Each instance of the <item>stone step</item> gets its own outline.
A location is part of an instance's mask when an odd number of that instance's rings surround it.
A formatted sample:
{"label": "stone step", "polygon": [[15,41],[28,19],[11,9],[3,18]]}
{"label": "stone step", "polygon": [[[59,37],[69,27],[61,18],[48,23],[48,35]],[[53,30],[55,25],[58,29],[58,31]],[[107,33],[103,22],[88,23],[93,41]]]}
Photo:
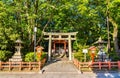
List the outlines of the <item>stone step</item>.
{"label": "stone step", "polygon": [[14,55],[21,55],[21,53],[19,52],[15,52]]}
{"label": "stone step", "polygon": [[12,62],[17,61],[22,61],[22,57],[20,52],[15,52],[13,56],[11,56],[13,57],[8,60],[10,61],[14,61]]}
{"label": "stone step", "polygon": [[22,61],[22,59],[15,59],[11,58],[11,59],[8,60],[13,62],[14,61]]}
{"label": "stone step", "polygon": [[15,59],[19,58],[17,59],[21,58],[20,59],[23,57],[19,56],[12,56],[12,58],[17,58]]}

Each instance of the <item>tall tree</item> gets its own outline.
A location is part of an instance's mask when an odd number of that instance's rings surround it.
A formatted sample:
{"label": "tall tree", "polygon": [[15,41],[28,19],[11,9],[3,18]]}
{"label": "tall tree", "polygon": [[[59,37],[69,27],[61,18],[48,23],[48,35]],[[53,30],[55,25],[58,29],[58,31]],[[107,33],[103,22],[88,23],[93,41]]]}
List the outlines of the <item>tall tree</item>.
{"label": "tall tree", "polygon": [[[120,7],[117,7],[120,5],[120,1],[118,0],[113,0],[115,1],[110,1],[109,8],[109,20],[113,27],[113,32],[112,30],[113,34],[112,32],[114,45],[115,52],[120,52],[119,50],[118,43],[118,29],[120,24],[118,20],[120,19],[120,14],[119,16],[120,12]],[[115,9],[116,8],[118,9]]]}
{"label": "tall tree", "polygon": [[[43,31],[52,32],[69,32],[78,31],[77,38],[78,43],[81,44],[85,44],[90,45],[96,41],[100,36],[106,40],[107,40],[106,13],[106,4],[107,4],[105,0],[96,0],[98,1],[92,0],[1,0],[0,3],[0,41],[3,43],[0,43],[0,45],[1,49],[5,49],[9,47],[6,47],[14,44],[13,41],[14,41],[18,38],[20,38],[24,41],[25,49],[28,50],[32,48],[32,47],[29,46],[33,46],[33,29],[35,25],[38,29],[37,34],[37,44],[41,44],[43,39],[43,35],[42,33]],[[120,1],[118,0],[110,0],[110,2],[108,6],[109,13],[110,31],[113,34],[109,36],[112,36],[116,52],[118,52],[118,40],[119,26],[119,17],[120,19],[119,12],[120,14],[119,7]]]}

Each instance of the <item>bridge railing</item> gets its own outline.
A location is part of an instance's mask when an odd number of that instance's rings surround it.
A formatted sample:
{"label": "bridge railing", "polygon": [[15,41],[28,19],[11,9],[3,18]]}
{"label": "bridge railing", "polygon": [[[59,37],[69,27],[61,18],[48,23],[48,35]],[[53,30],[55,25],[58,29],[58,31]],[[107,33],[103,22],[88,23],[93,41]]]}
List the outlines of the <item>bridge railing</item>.
{"label": "bridge railing", "polygon": [[113,69],[111,68],[115,68],[119,70],[120,70],[120,61],[114,62],[106,61],[108,62],[80,62],[76,59],[74,59],[73,62],[76,67],[80,70],[83,68],[87,68],[90,69],[88,68],[92,69],[90,68],[95,69],[101,70],[105,68],[109,70]]}

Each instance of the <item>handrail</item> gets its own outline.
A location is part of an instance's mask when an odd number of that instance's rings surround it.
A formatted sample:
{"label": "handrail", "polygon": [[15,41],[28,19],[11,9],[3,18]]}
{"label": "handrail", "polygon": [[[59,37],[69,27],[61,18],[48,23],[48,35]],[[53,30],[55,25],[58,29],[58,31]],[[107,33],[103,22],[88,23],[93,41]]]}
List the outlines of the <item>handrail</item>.
{"label": "handrail", "polygon": [[[109,61],[105,62],[81,62],[76,59],[74,59],[73,62],[76,67],[80,70],[82,68],[91,68],[95,69],[93,68],[97,69],[102,70],[102,68],[108,68],[106,69],[111,70],[113,68],[118,68],[116,69],[120,70],[120,61],[114,62]],[[78,66],[79,66],[79,67],[78,68]]]}
{"label": "handrail", "polygon": [[44,60],[40,62],[9,62],[11,61],[7,62],[1,62],[0,60],[0,68],[1,72],[4,68],[8,68],[9,72],[10,71],[14,68],[18,68],[20,72],[21,70],[26,68],[30,70],[34,68],[39,69],[37,70],[41,70],[41,68],[45,63],[46,60]]}

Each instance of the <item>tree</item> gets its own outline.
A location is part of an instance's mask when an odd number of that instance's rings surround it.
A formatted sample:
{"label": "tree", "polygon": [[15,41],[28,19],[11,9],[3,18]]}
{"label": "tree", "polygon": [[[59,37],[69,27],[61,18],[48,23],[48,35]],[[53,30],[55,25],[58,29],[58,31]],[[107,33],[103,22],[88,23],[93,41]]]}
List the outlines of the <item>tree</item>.
{"label": "tree", "polygon": [[14,17],[13,15],[12,17],[13,11],[12,13],[13,9],[9,8],[8,10],[9,5],[4,4],[1,0],[0,2],[0,8],[1,6],[0,11],[0,39],[1,43],[0,44],[0,49],[3,50],[13,50],[14,43],[14,39],[15,41],[16,39],[19,35],[16,31],[15,28],[16,30],[16,24],[14,20],[13,21]]}
{"label": "tree", "polygon": [[[120,27],[118,27],[120,23],[118,21],[120,17],[119,15],[120,11],[120,8],[118,7],[120,3],[120,1],[118,0],[114,0],[116,1],[110,1],[109,8],[109,20],[113,27],[113,31],[112,36],[113,34],[113,40],[114,44],[115,52],[119,52],[118,41],[118,28]],[[119,9],[114,9],[117,8]]]}
{"label": "tree", "polygon": [[[0,1],[0,37],[1,35],[0,39],[1,43],[0,44],[1,50],[6,50],[8,49],[12,51],[14,46],[14,42],[17,38],[21,38],[23,40],[24,44],[24,50],[28,51],[32,51],[33,47],[30,46],[33,46],[33,28],[36,26],[38,28],[37,35],[37,44],[40,45],[44,45],[42,41],[44,41],[42,32],[44,31],[51,32],[71,32],[78,31],[77,38],[77,43],[81,45],[90,45],[96,41],[100,36],[104,39],[107,40],[107,35],[106,16],[107,16],[106,13],[107,8],[106,6],[107,2],[104,0],[96,0],[98,1],[92,0],[45,0],[4,0]],[[120,2],[119,0],[113,0],[115,1],[110,0],[108,6],[108,10],[110,26],[110,36],[112,39],[109,40],[113,40],[116,52],[118,52],[118,40],[119,26],[119,21],[118,21],[120,17],[119,14],[119,7],[118,7]],[[114,9],[117,7],[118,9]]]}

